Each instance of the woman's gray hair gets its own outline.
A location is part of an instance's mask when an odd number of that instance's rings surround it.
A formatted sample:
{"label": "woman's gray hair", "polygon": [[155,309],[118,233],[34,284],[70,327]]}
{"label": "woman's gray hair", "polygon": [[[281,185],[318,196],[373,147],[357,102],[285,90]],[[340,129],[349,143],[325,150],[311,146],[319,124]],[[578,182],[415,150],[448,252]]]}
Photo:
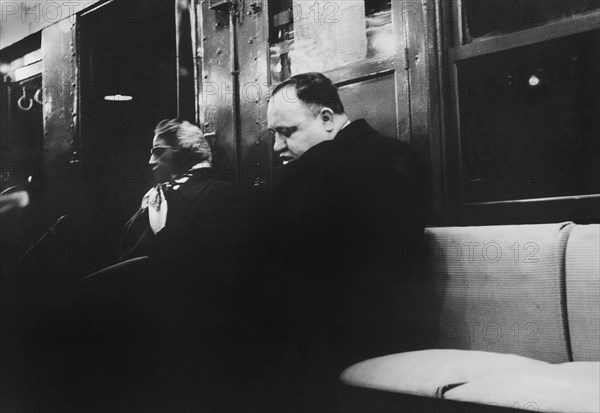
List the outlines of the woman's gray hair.
{"label": "woman's gray hair", "polygon": [[179,162],[183,164],[191,164],[185,166],[188,167],[196,163],[207,161],[212,163],[212,152],[209,144],[199,127],[187,121],[176,119],[166,119],[159,122],[154,131],[156,136],[166,142],[168,146],[172,146],[182,150],[177,157]]}

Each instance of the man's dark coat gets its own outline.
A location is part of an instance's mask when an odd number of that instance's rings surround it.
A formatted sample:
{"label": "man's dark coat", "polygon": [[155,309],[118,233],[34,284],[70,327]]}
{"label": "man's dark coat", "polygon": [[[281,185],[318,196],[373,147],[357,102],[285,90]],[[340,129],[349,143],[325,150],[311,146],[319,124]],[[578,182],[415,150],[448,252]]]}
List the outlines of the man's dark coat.
{"label": "man's dark coat", "polygon": [[[423,235],[426,214],[425,197],[426,189],[421,178],[422,167],[409,144],[379,134],[363,120],[357,120],[344,127],[333,140],[323,142],[311,148],[284,169],[285,178],[273,193],[267,208],[271,232],[267,237],[272,241],[271,268],[263,289],[280,300],[283,315],[281,321],[290,332],[285,346],[298,357],[296,367],[282,367],[289,370],[297,370],[299,386],[304,386],[309,398],[332,397],[338,374],[351,363],[394,351],[383,344],[394,342],[390,328],[393,322],[397,318],[404,287],[412,276],[413,262],[417,261]],[[290,353],[281,357],[290,359]]]}

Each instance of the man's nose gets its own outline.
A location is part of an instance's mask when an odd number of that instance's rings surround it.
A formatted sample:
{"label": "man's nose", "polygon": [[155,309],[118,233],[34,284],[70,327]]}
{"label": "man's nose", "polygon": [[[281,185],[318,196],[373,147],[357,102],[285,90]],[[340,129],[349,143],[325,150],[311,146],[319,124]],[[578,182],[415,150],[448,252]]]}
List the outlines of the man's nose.
{"label": "man's nose", "polygon": [[151,166],[156,164],[157,162],[157,160],[154,154],[151,154],[150,158],[149,159],[148,164],[151,165]]}
{"label": "man's nose", "polygon": [[273,149],[275,152],[279,152],[283,151],[286,147],[285,141],[278,132],[275,135],[275,140],[274,144]]}

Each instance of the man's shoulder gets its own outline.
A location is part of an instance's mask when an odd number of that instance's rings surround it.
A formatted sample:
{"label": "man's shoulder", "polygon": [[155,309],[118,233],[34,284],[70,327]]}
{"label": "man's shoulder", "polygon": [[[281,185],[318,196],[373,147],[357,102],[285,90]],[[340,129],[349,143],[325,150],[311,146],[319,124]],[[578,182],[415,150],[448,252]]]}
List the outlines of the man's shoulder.
{"label": "man's shoulder", "polygon": [[412,160],[416,159],[415,152],[410,144],[395,138],[384,135],[373,128],[362,118],[351,123],[347,128],[351,128],[346,134],[345,139],[339,141],[340,146],[363,157],[376,157],[380,159],[393,158],[403,158]]}

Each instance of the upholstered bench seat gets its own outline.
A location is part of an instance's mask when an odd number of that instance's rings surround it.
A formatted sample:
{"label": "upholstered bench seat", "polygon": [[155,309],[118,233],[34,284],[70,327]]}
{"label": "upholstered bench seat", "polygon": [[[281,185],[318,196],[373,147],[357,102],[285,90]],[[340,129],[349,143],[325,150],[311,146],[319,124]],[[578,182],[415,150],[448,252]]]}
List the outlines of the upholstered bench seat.
{"label": "upholstered bench seat", "polygon": [[546,362],[511,354],[504,354],[479,351],[455,350],[424,350],[395,354],[371,359],[355,364],[344,371],[341,375],[341,380],[344,384],[374,389],[415,395],[441,398],[446,390],[455,386],[494,374],[534,370],[551,365]]}
{"label": "upholstered bench seat", "polygon": [[507,371],[479,378],[450,390],[444,394],[444,399],[473,402],[488,405],[518,408],[532,411],[558,413],[595,413],[600,412],[600,362],[573,362],[556,365],[543,365],[533,366],[529,369],[513,371]]}
{"label": "upholstered bench seat", "polygon": [[600,387],[600,362],[578,362],[554,364],[516,355],[464,350],[424,350],[383,356],[358,363],[345,370],[340,377],[344,385],[396,393],[510,408],[543,412],[582,413],[600,413],[600,400],[598,396]]}
{"label": "upholstered bench seat", "polygon": [[369,359],[350,366],[341,375],[343,404],[348,412],[511,412],[528,411],[566,413],[600,412],[600,224],[578,225],[571,223],[554,224],[427,228],[425,235],[428,244],[425,273],[431,282],[430,297],[418,297],[427,303],[425,311],[408,312],[406,321],[390,327],[390,331],[407,331],[422,339],[419,347],[398,348],[397,353]]}

